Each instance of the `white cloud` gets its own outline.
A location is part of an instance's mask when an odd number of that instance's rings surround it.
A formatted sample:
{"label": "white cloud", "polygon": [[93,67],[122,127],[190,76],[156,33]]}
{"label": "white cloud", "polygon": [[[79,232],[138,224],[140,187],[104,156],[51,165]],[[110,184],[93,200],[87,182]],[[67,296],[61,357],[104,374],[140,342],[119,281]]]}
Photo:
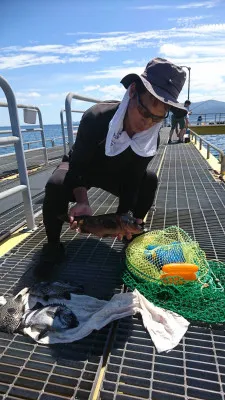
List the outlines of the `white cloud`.
{"label": "white cloud", "polygon": [[145,31],[141,32],[125,34],[121,34],[117,36],[110,36],[106,37],[81,39],[75,44],[65,46],[58,44],[31,46],[21,47],[3,48],[2,52],[7,55],[0,57],[0,69],[9,69],[25,67],[35,65],[52,64],[76,62],[96,62],[99,57],[97,54],[102,52],[129,51],[135,48],[144,48],[153,47],[157,48],[163,41],[168,43],[170,40],[181,39],[185,48],[186,42],[192,38],[195,40],[217,40],[218,44],[217,48],[221,47],[221,40],[223,40],[225,31],[225,24],[206,24],[206,25],[193,26],[191,30],[185,27],[181,28],[174,28],[166,30]]}
{"label": "white cloud", "polygon": [[140,74],[143,72],[144,66],[142,67],[126,67],[128,68],[123,67],[119,68],[120,67],[115,67],[109,68],[106,70],[95,71],[95,72],[90,75],[86,75],[83,79],[86,80],[90,80],[109,79],[115,79],[120,80],[126,75],[130,73],[135,73]]}
{"label": "white cloud", "polygon": [[143,10],[160,10],[173,8],[174,9],[178,9],[205,8],[212,8],[218,5],[219,1],[217,0],[213,0],[215,1],[210,1],[194,2],[183,4],[178,4],[176,5],[172,4],[162,5],[158,4],[152,5],[142,6],[132,7],[132,9]]}
{"label": "white cloud", "polygon": [[36,98],[40,97],[42,95],[37,92],[16,92],[16,94],[15,92],[16,96],[21,97]]}
{"label": "white cloud", "polygon": [[86,56],[86,55],[83,57],[70,57],[66,60],[69,62],[78,62],[82,63],[87,62],[95,62],[99,60],[99,57],[95,56]]}
{"label": "white cloud", "polygon": [[217,47],[213,45],[196,45],[198,46],[193,45],[183,46],[180,44],[165,44],[161,46],[159,53],[165,57],[197,57],[201,56],[212,57],[216,57],[225,56],[225,38],[223,46]]}
{"label": "white cloud", "polygon": [[140,60],[126,60],[122,62],[122,64],[127,65],[143,66],[145,64],[150,60],[142,59]]}
{"label": "white cloud", "polygon": [[176,21],[177,25],[181,27],[187,27],[192,28],[194,23],[197,21],[199,21],[205,19],[210,18],[213,16],[211,15],[203,15],[201,16],[183,17],[172,18],[168,18],[168,21]]}
{"label": "white cloud", "polygon": [[102,36],[113,36],[117,35],[130,33],[132,31],[120,31],[104,32],[90,32],[84,31],[86,32],[76,32],[66,33],[66,35],[70,36],[85,35]]}
{"label": "white cloud", "polygon": [[60,93],[51,93],[47,94],[46,98],[47,97],[51,99],[54,99],[65,98],[68,93],[69,92],[62,92]]}
{"label": "white cloud", "polygon": [[16,55],[3,57],[0,58],[0,69],[12,69],[30,66],[33,65],[49,64],[56,63],[63,63],[64,61],[65,60],[60,60],[58,56],[41,56],[39,57],[35,55],[21,54],[20,55]]}
{"label": "white cloud", "polygon": [[99,85],[91,86],[86,86],[81,90],[87,94],[88,92],[92,92],[91,95],[98,99],[105,100],[113,99],[116,100],[121,100],[125,92],[125,89],[121,86],[123,85],[114,84],[116,85],[111,84],[113,85],[107,85],[103,86]]}
{"label": "white cloud", "polygon": [[64,58],[59,56],[52,56],[48,55],[42,56],[38,56],[34,54],[22,54],[18,55],[13,55],[0,57],[0,69],[14,69],[18,68],[31,66],[35,65],[54,64],[59,64],[59,63],[63,64],[73,62],[83,63],[84,62],[93,62],[97,61],[99,57],[93,56],[88,56],[84,55],[83,57],[68,57]]}
{"label": "white cloud", "polygon": [[100,85],[88,85],[90,86],[85,86],[83,89],[84,92],[88,92],[96,90],[100,88]]}
{"label": "white cloud", "polygon": [[135,64],[135,60],[125,60],[124,62],[123,60],[123,64],[127,65],[134,64]]}
{"label": "white cloud", "polygon": [[219,1],[217,0],[213,0],[215,1],[207,1],[192,3],[185,4],[177,6],[176,8],[181,9],[200,8],[212,8],[218,5]]}
{"label": "white cloud", "polygon": [[205,15],[203,16],[199,16],[183,17],[179,17],[173,18],[175,17],[168,18],[169,21],[186,22],[190,22],[204,19],[209,18],[213,15]]}

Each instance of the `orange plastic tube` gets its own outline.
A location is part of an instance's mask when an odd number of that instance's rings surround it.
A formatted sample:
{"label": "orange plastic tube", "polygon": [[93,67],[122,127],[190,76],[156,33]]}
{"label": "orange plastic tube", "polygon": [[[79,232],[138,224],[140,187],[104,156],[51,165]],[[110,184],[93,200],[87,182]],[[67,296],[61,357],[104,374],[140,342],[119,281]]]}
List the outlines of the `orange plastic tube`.
{"label": "orange plastic tube", "polygon": [[198,271],[198,266],[194,264],[186,263],[173,263],[169,264],[165,264],[162,268],[162,271],[166,273],[173,273],[173,272],[178,274],[182,273],[194,273]]}

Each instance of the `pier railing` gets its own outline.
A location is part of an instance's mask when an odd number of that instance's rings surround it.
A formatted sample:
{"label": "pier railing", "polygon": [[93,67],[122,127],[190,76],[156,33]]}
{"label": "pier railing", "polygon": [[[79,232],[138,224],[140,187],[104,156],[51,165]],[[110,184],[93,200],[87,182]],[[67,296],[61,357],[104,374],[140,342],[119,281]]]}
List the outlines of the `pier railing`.
{"label": "pier railing", "polygon": [[88,97],[81,96],[77,94],[71,92],[66,96],[65,105],[66,119],[68,136],[69,148],[70,149],[71,149],[74,143],[73,125],[72,118],[72,109],[71,107],[72,99],[75,99],[88,102],[96,103],[100,103],[102,100],[95,99]]}
{"label": "pier railing", "polygon": [[[24,134],[25,133],[36,132],[40,132],[41,136],[41,141],[37,140],[36,142],[42,144],[42,146],[37,148],[30,148],[30,141],[28,142],[23,142],[24,145],[28,145],[28,150],[26,150],[26,152],[30,152],[39,150],[43,150],[44,159],[45,161],[45,165],[48,165],[48,157],[46,145],[46,141],[44,131],[42,116],[40,109],[38,107],[30,105],[17,104],[17,109],[22,109],[25,111],[23,112],[29,111],[33,111],[38,114],[39,126],[38,128],[30,128],[20,129],[20,132]],[[13,131],[11,130],[0,130],[0,134],[5,134],[9,135]],[[8,103],[4,103],[0,102],[0,107],[4,107],[8,108]],[[6,145],[11,143],[7,142]]]}
{"label": "pier railing", "polygon": [[[191,123],[194,124],[198,125],[205,124],[209,125],[220,124],[225,124],[225,112],[223,113],[205,113],[199,114],[195,113],[191,113],[189,118]],[[203,117],[202,118],[201,121],[198,120],[199,116]]]}
{"label": "pier railing", "polygon": [[[64,154],[67,154],[67,144],[69,144],[69,142],[67,140],[65,132],[65,129],[67,129],[67,124],[65,127],[64,116],[64,112],[67,110],[62,109],[60,112],[61,129],[62,133],[62,137],[64,150]],[[72,110],[71,108],[71,113],[82,113],[82,114],[86,111],[80,110]],[[76,135],[77,131],[78,130],[74,130],[74,127],[72,122],[72,126],[73,140],[74,142],[74,135]]]}
{"label": "pier railing", "polygon": [[220,173],[223,177],[225,174],[225,156],[224,151],[220,149],[216,146],[212,144],[206,140],[202,138],[203,137],[199,135],[192,130],[190,128],[190,132],[191,138],[194,142],[199,148],[199,150],[202,150],[203,144],[204,142],[206,149],[206,159],[209,159],[210,157],[211,151],[209,150],[213,149],[217,152],[219,156],[218,157],[220,165]]}
{"label": "pier railing", "polygon": [[0,87],[3,91],[5,95],[7,100],[7,104],[11,125],[11,136],[0,137],[0,145],[13,144],[15,148],[15,152],[18,166],[20,184],[10,189],[4,191],[0,193],[0,200],[8,197],[20,192],[22,193],[27,226],[28,229],[35,229],[35,223],[32,202],[31,194],[25,159],[22,138],[19,121],[18,112],[15,96],[12,89],[8,83],[4,78],[0,76]]}

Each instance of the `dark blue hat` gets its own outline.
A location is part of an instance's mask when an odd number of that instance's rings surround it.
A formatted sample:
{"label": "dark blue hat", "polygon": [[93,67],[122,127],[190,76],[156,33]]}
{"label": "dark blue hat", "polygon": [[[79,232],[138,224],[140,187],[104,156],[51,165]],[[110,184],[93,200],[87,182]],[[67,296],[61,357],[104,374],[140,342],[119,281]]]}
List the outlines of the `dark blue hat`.
{"label": "dark blue hat", "polygon": [[136,74],[129,74],[124,77],[121,82],[127,90],[130,84],[138,80],[141,80],[147,90],[155,97],[159,100],[168,105],[179,109],[184,111],[185,116],[187,112],[183,105],[178,102],[178,97],[184,85],[186,78],[186,73],[181,67],[176,65],[165,59],[159,58],[155,58],[148,62],[144,71],[140,76]]}

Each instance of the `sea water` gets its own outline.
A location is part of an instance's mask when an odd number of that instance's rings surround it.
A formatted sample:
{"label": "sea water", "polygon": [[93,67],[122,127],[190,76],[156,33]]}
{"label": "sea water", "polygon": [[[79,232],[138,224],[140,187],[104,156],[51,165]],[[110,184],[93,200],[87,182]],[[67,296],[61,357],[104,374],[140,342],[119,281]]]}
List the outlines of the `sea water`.
{"label": "sea water", "polygon": [[[45,125],[44,128],[45,138],[51,140],[46,140],[46,147],[52,147],[52,140],[54,141],[54,145],[57,146],[63,145],[62,133],[61,129],[61,125]],[[208,141],[212,144],[216,146],[225,152],[225,134],[215,135],[202,135],[202,138]],[[40,132],[27,132],[22,134],[25,151],[28,149],[26,142],[41,140],[41,136]],[[6,147],[0,147],[0,154],[8,154],[14,152],[14,146],[10,146]],[[30,149],[41,147],[42,145],[41,141],[38,143],[34,143],[30,144]],[[21,129],[28,128],[33,128],[37,127],[33,125],[31,126],[27,125],[25,126],[21,126]],[[218,152],[211,149],[212,154],[218,157]],[[0,131],[10,129],[10,127],[0,127]],[[75,125],[74,128],[76,129],[78,125]],[[67,134],[66,130],[65,131]],[[8,135],[3,135],[6,136]]]}
{"label": "sea water", "polygon": [[[46,142],[46,146],[48,147],[52,147],[52,141],[54,141],[54,145],[57,146],[63,145],[63,142],[61,126],[61,125],[56,124],[58,125],[44,125],[44,131]],[[39,132],[21,132],[22,136],[24,145],[24,150],[28,150],[28,146],[25,142],[39,141],[39,143],[34,143],[30,144],[30,149],[39,148],[37,147],[42,147],[41,137],[41,133]],[[9,146],[5,147],[0,147],[0,155],[5,154],[14,153],[14,146]],[[40,127],[35,125],[29,126],[31,125],[27,125],[25,126],[21,126],[21,129],[26,129],[30,128],[32,129]],[[0,127],[0,131],[3,130],[9,130],[12,128],[10,127]],[[76,129],[77,125],[73,127]],[[67,134],[67,132],[65,129],[65,134]],[[8,135],[3,135],[6,136]]]}

